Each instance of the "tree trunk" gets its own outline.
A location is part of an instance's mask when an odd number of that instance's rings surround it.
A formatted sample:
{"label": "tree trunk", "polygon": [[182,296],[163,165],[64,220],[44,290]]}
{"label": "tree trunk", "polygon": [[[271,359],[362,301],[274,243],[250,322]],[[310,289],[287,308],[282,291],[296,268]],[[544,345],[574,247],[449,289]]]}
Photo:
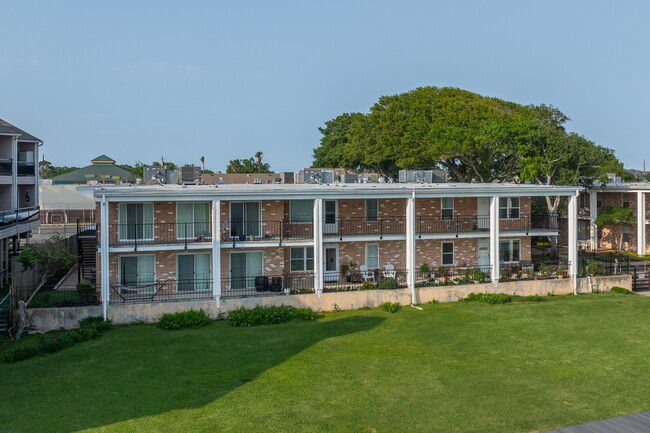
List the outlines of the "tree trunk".
{"label": "tree trunk", "polygon": [[26,315],[25,308],[25,303],[20,299],[17,304],[18,308],[18,322],[17,326],[18,326],[15,336],[15,341],[19,340],[25,328]]}

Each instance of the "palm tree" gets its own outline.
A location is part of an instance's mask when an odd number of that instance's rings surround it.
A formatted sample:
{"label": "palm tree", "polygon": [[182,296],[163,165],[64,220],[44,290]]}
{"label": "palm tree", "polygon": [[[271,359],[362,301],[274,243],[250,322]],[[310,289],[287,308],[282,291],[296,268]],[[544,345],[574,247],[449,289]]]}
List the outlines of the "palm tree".
{"label": "palm tree", "polygon": [[202,171],[205,171],[205,157],[203,156],[201,156],[200,161],[202,164]]}

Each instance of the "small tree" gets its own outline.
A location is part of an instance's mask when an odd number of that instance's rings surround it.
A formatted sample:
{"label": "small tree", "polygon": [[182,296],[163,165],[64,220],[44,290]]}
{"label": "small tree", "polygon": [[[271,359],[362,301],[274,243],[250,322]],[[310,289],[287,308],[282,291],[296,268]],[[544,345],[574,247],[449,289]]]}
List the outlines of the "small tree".
{"label": "small tree", "polygon": [[55,234],[46,241],[42,243],[38,243],[28,244],[23,247],[15,260],[23,265],[23,269],[32,269],[37,271],[40,277],[39,287],[43,285],[48,279],[56,275],[59,271],[68,269],[78,260],[78,256],[71,253],[66,247],[61,244],[63,238],[60,234]]}
{"label": "small tree", "polygon": [[[614,225],[633,224],[636,222],[636,218],[634,217],[632,209],[623,207],[619,205],[607,205],[601,214],[596,218],[595,223],[598,226],[602,226],[606,224],[616,224]],[[622,250],[623,234],[622,229],[621,232],[618,243],[618,251]]]}

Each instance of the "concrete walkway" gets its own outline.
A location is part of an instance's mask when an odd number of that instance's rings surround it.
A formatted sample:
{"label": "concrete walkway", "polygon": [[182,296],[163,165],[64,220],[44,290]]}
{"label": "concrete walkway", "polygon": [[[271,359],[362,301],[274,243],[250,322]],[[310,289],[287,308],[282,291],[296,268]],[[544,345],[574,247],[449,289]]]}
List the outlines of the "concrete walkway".
{"label": "concrete walkway", "polygon": [[581,425],[559,429],[550,431],[545,433],[646,433],[650,432],[650,411],[646,411],[640,413],[628,415],[610,419]]}

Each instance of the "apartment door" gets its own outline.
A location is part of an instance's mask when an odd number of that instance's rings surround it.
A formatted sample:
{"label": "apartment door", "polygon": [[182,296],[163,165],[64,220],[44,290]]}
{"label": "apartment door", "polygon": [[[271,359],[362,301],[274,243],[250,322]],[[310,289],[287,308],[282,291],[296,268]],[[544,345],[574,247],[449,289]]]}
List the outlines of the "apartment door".
{"label": "apartment door", "polygon": [[339,273],[338,246],[324,246],[324,282],[334,282],[338,280]]}
{"label": "apartment door", "polygon": [[324,218],[323,233],[337,233],[338,229],[337,214],[338,216],[337,207],[337,200],[324,200],[323,204],[324,208]]}
{"label": "apartment door", "polygon": [[489,267],[490,263],[489,243],[489,239],[478,239],[478,265],[483,269]]}
{"label": "apartment door", "polygon": [[241,235],[259,237],[261,230],[261,210],[259,202],[232,202],[230,206],[230,218],[231,220],[230,235],[234,237]]}
{"label": "apartment door", "polygon": [[479,230],[489,230],[489,219],[490,201],[490,197],[479,197],[477,200],[477,213],[478,219],[477,226]]}
{"label": "apartment door", "polygon": [[230,285],[232,289],[238,289],[251,288],[255,287],[255,277],[263,275],[263,261],[262,252],[247,252],[243,253],[231,253],[230,258],[230,273],[231,283]]}

